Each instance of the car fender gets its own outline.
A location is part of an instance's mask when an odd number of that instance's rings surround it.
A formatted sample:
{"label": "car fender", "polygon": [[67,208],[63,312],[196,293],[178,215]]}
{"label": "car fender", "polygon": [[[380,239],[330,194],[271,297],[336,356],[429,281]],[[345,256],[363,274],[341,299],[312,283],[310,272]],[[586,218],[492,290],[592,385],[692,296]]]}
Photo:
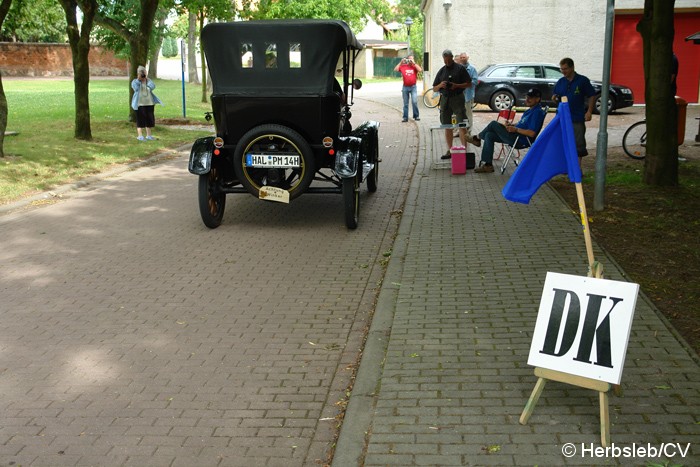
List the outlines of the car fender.
{"label": "car fender", "polygon": [[353,178],[357,173],[360,159],[360,155],[362,143],[362,138],[353,136],[352,136],[338,138],[335,166],[335,173],[341,178]]}
{"label": "car fender", "polygon": [[[373,150],[372,146],[378,134],[380,122],[374,121],[365,121],[354,129],[351,134],[352,136],[360,138],[362,140],[361,149],[363,155],[373,154]],[[378,161],[372,160],[367,162],[375,163]]]}
{"label": "car fender", "polygon": [[210,136],[208,137],[200,138],[195,141],[191,149],[190,154],[188,168],[190,173],[197,175],[202,175],[210,172],[214,146],[213,143],[215,136]]}

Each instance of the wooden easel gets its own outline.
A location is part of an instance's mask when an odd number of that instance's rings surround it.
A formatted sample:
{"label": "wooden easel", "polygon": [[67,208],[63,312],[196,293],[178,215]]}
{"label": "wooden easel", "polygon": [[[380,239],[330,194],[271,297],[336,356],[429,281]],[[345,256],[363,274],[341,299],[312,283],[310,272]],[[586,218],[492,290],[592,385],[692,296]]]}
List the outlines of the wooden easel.
{"label": "wooden easel", "polygon": [[606,382],[537,367],[534,371],[535,376],[538,376],[538,380],[522,413],[519,422],[524,425],[527,424],[529,418],[532,414],[547,381],[551,380],[565,383],[580,387],[594,390],[599,392],[600,421],[601,437],[601,445],[605,447],[610,446],[610,423],[608,397],[608,393],[612,385]]}
{"label": "wooden easel", "polygon": [[[527,423],[547,382],[551,380],[593,390],[599,392],[601,445],[605,447],[610,446],[610,423],[608,394],[613,385],[607,382],[538,367],[536,367],[534,373],[538,380],[522,413],[519,422],[524,425]],[[576,189],[589,264],[588,277],[603,278],[603,267],[594,258],[588,220],[581,182],[576,184]]]}

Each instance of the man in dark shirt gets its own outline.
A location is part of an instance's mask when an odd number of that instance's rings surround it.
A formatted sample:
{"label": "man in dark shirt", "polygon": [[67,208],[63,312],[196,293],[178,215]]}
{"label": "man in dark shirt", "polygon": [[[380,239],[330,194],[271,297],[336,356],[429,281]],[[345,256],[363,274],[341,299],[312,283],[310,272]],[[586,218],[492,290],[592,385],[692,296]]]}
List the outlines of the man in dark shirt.
{"label": "man in dark shirt", "polygon": [[[465,68],[454,61],[453,53],[449,49],[443,51],[442,56],[444,61],[444,65],[437,73],[433,85],[433,91],[441,93],[440,106],[440,120],[441,124],[446,125],[452,124],[452,115],[454,114],[458,123],[463,122],[466,118],[464,91],[471,82],[471,78]],[[445,139],[449,150],[440,158],[445,159],[451,159],[451,154],[449,149],[452,145],[453,135],[453,127],[445,129]],[[466,134],[466,128],[459,128],[459,135],[462,146],[467,147]]]}

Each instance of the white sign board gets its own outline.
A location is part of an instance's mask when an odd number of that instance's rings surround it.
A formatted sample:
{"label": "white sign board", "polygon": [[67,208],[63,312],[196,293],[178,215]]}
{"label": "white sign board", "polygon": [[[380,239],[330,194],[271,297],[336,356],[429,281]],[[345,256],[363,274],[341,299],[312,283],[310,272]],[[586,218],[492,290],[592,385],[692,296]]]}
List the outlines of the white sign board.
{"label": "white sign board", "polygon": [[620,383],[638,292],[638,284],[547,272],[528,360],[530,365],[616,384]]}
{"label": "white sign board", "polygon": [[264,200],[284,203],[288,204],[290,202],[290,198],[289,191],[280,188],[268,186],[262,186],[259,191],[259,198]]}

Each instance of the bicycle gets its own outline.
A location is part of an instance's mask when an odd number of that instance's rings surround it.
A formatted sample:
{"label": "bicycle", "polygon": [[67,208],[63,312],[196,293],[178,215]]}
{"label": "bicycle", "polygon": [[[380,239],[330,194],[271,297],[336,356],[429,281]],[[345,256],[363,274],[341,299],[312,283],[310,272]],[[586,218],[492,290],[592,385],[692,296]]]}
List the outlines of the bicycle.
{"label": "bicycle", "polygon": [[646,120],[642,120],[631,125],[626,131],[623,136],[622,144],[625,154],[630,157],[637,160],[643,160],[646,155],[646,143],[647,137]]}
{"label": "bicycle", "polygon": [[[432,90],[432,88],[428,88],[423,94],[422,97],[424,105],[428,108],[434,108],[438,106],[441,98],[441,94]],[[472,110],[477,106],[476,102],[472,102]]]}
{"label": "bicycle", "polygon": [[423,94],[422,98],[424,105],[428,108],[434,108],[438,106],[440,102],[441,95],[439,92],[435,92],[432,88],[428,88]]}

